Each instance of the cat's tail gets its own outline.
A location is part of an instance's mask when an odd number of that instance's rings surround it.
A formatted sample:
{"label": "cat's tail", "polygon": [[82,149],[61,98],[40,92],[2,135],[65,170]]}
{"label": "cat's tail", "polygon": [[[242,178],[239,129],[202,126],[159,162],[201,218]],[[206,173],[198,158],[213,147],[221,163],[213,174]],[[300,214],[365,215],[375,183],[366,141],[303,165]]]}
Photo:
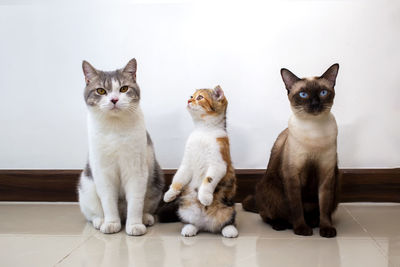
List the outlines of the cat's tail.
{"label": "cat's tail", "polygon": [[255,196],[253,195],[248,195],[242,202],[242,206],[244,210],[251,212],[258,213],[258,210],[256,205]]}
{"label": "cat's tail", "polygon": [[178,200],[174,200],[174,201],[167,203],[163,202],[159,207],[157,213],[159,222],[164,223],[179,222],[180,220],[179,216],[178,215],[179,202]]}

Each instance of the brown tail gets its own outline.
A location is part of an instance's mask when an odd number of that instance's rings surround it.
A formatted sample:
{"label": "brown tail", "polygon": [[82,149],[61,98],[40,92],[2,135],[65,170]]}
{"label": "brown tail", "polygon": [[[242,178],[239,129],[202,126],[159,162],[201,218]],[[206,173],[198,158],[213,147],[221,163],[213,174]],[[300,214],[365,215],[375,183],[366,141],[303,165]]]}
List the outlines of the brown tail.
{"label": "brown tail", "polygon": [[254,195],[248,195],[242,202],[242,206],[244,210],[251,212],[258,213],[258,209],[257,208],[255,199]]}
{"label": "brown tail", "polygon": [[178,200],[175,200],[175,201],[168,203],[164,203],[160,204],[160,205],[157,212],[159,222],[163,223],[178,222],[180,221],[178,214],[179,203]]}

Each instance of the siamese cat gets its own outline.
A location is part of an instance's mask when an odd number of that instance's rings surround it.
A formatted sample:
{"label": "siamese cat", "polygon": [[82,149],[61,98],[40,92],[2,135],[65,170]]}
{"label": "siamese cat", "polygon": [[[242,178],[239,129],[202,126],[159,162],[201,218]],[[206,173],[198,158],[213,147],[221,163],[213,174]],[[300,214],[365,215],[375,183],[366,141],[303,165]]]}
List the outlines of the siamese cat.
{"label": "siamese cat", "polygon": [[255,189],[255,195],[248,196],[242,203],[245,210],[258,212],[264,221],[272,226],[276,230],[284,230],[292,227],[295,234],[307,236],[314,234],[312,228],[319,226],[319,232],[322,237],[336,237],[336,230],[332,224],[332,214],[337,207],[338,193],[337,141],[338,130],[336,122],[331,110],[334,101],[335,93],[334,89],[339,67],[338,63],[334,64],[320,77],[305,78],[301,79],[285,68],[280,70],[287,92],[293,114],[289,120],[288,126],[277,138],[272,149],[266,173]]}

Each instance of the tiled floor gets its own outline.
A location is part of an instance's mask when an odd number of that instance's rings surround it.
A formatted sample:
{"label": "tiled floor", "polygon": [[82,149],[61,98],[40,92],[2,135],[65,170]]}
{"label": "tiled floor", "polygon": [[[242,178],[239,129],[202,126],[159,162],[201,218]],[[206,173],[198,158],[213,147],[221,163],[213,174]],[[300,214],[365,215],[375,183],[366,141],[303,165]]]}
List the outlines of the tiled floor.
{"label": "tiled floor", "polygon": [[361,267],[400,266],[400,205],[390,204],[348,204],[340,206],[335,216],[335,222],[338,232],[338,238],[328,239],[319,237],[317,229],[311,237],[297,237],[290,231],[276,232],[262,222],[258,215],[244,212],[238,204],[238,227],[240,235],[238,239],[229,239],[206,233],[201,233],[196,237],[180,237],[181,223],[159,224],[148,228],[148,233],[141,237],[131,237],[122,232],[112,235],[105,235],[95,230],[83,219],[77,204],[28,204],[0,203],[0,266],[5,267],[32,266],[37,267],[56,266],[94,266],[98,267],[143,266],[157,267],[162,266],[199,266],[203,267],[222,266],[294,266],[299,267],[328,266]]}

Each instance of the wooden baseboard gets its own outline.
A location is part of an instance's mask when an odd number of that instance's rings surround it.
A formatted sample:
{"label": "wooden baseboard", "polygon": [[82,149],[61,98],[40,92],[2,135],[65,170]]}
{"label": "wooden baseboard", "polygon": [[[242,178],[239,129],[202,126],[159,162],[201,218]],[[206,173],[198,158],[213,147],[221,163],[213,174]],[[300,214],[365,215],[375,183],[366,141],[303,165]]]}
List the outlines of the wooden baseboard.
{"label": "wooden baseboard", "polygon": [[[68,202],[73,201],[77,201],[77,195],[76,191],[78,179],[81,170],[0,170],[0,201],[40,201],[55,202],[64,201]],[[341,189],[340,202],[400,202],[400,168],[393,169],[341,169]],[[256,182],[261,179],[265,171],[262,169],[242,169],[236,170],[238,189],[235,201],[240,202],[244,197],[253,192]],[[164,170],[167,186],[171,181],[176,170]]]}

